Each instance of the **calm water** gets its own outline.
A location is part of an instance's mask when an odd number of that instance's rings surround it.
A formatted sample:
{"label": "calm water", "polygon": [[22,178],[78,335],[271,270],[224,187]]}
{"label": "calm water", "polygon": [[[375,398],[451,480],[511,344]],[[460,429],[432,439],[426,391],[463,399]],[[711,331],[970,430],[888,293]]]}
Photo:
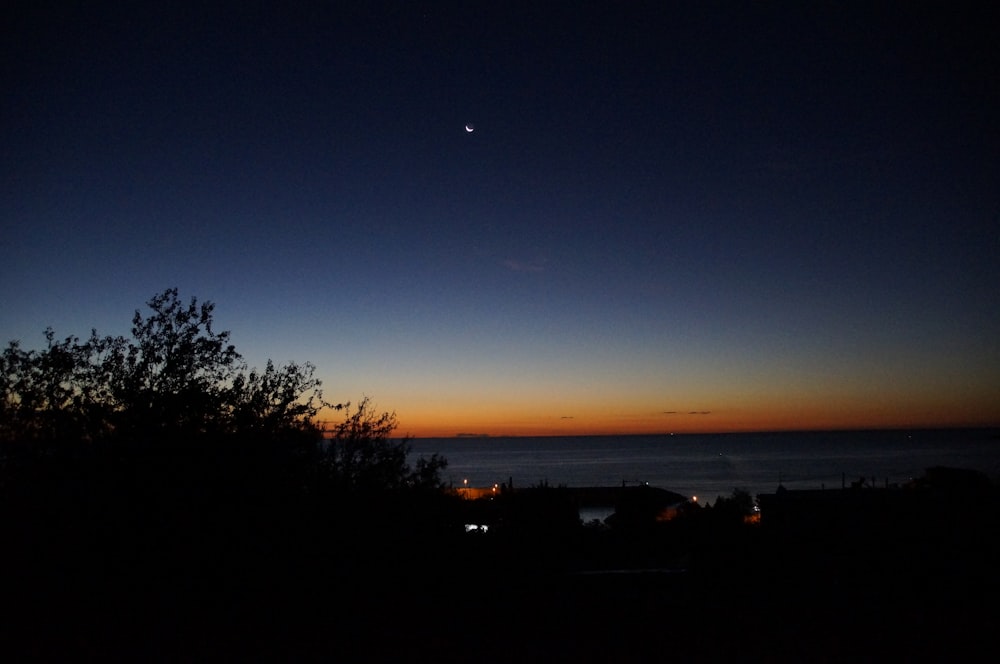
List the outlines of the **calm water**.
{"label": "calm water", "polygon": [[1000,429],[962,430],[818,432],[649,436],[526,437],[416,439],[412,442],[414,455],[442,454],[450,462],[443,476],[455,486],[490,486],[513,479],[514,487],[525,487],[547,482],[552,486],[614,486],[642,482],[710,502],[741,487],[753,494],[774,492],[780,482],[789,489],[839,488],[844,477],[848,484],[862,477],[875,479],[878,485],[900,484],[923,474],[926,468],[938,465],[979,470],[1000,483]]}

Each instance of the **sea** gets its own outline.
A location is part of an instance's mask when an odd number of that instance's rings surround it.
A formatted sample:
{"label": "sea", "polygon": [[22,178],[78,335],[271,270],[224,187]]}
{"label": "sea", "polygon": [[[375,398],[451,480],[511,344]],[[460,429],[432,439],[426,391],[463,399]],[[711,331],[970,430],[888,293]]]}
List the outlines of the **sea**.
{"label": "sea", "polygon": [[742,489],[754,496],[775,491],[781,485],[788,489],[838,488],[860,482],[876,486],[900,486],[923,475],[928,467],[942,466],[980,471],[1000,486],[1000,429],[950,429],[942,430],[897,430],[602,436],[412,438],[411,458],[440,454],[449,461],[442,478],[453,487],[488,487],[511,484],[516,488],[546,485],[555,487],[614,486],[645,484],[669,490],[708,503]]}

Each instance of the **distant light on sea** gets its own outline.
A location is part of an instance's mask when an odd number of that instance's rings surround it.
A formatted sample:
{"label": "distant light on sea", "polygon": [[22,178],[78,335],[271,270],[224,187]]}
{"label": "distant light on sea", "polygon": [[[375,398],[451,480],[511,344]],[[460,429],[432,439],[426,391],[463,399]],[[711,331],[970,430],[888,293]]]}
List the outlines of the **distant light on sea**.
{"label": "distant light on sea", "polygon": [[935,465],[980,470],[996,482],[1000,479],[1000,442],[997,430],[954,430],[803,432],[637,436],[446,438],[416,439],[412,441],[413,455],[443,454],[449,463],[442,476],[454,486],[489,487],[512,481],[515,487],[529,487],[546,483],[551,486],[616,486],[646,483],[710,503],[741,488],[754,495],[774,492],[780,483],[790,489],[833,489],[863,478],[880,486],[904,484]]}

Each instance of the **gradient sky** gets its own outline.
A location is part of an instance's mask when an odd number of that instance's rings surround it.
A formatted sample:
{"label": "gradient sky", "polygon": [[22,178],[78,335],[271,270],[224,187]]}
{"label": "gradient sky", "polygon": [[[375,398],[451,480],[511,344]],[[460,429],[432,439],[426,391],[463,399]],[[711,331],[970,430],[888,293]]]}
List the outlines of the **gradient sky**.
{"label": "gradient sky", "polygon": [[1000,424],[1000,84],[994,10],[946,2],[937,11],[890,5],[797,2],[497,3],[310,4],[293,9],[172,3],[13,2],[2,10],[0,134],[0,338],[40,348],[47,325],[61,335],[127,334],[133,312],[166,287],[216,303],[216,320],[251,364],[312,361],[332,402],[370,396],[380,408],[397,411],[401,434],[565,434]]}

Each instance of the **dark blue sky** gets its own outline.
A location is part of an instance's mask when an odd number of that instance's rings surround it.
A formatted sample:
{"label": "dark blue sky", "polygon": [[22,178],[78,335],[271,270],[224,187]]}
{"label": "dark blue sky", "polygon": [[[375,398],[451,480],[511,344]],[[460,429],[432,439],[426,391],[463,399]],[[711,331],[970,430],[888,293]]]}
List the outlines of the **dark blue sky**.
{"label": "dark blue sky", "polygon": [[647,431],[1000,423],[1000,144],[995,11],[957,3],[926,11],[901,2],[872,9],[865,3],[654,3],[583,9],[579,3],[425,3],[283,6],[147,6],[143,3],[16,3],[3,10],[0,336],[36,346],[47,324],[60,334],[125,333],[133,310],[167,286],[217,303],[217,320],[251,361],[313,361],[334,401],[370,395],[414,433]]}

